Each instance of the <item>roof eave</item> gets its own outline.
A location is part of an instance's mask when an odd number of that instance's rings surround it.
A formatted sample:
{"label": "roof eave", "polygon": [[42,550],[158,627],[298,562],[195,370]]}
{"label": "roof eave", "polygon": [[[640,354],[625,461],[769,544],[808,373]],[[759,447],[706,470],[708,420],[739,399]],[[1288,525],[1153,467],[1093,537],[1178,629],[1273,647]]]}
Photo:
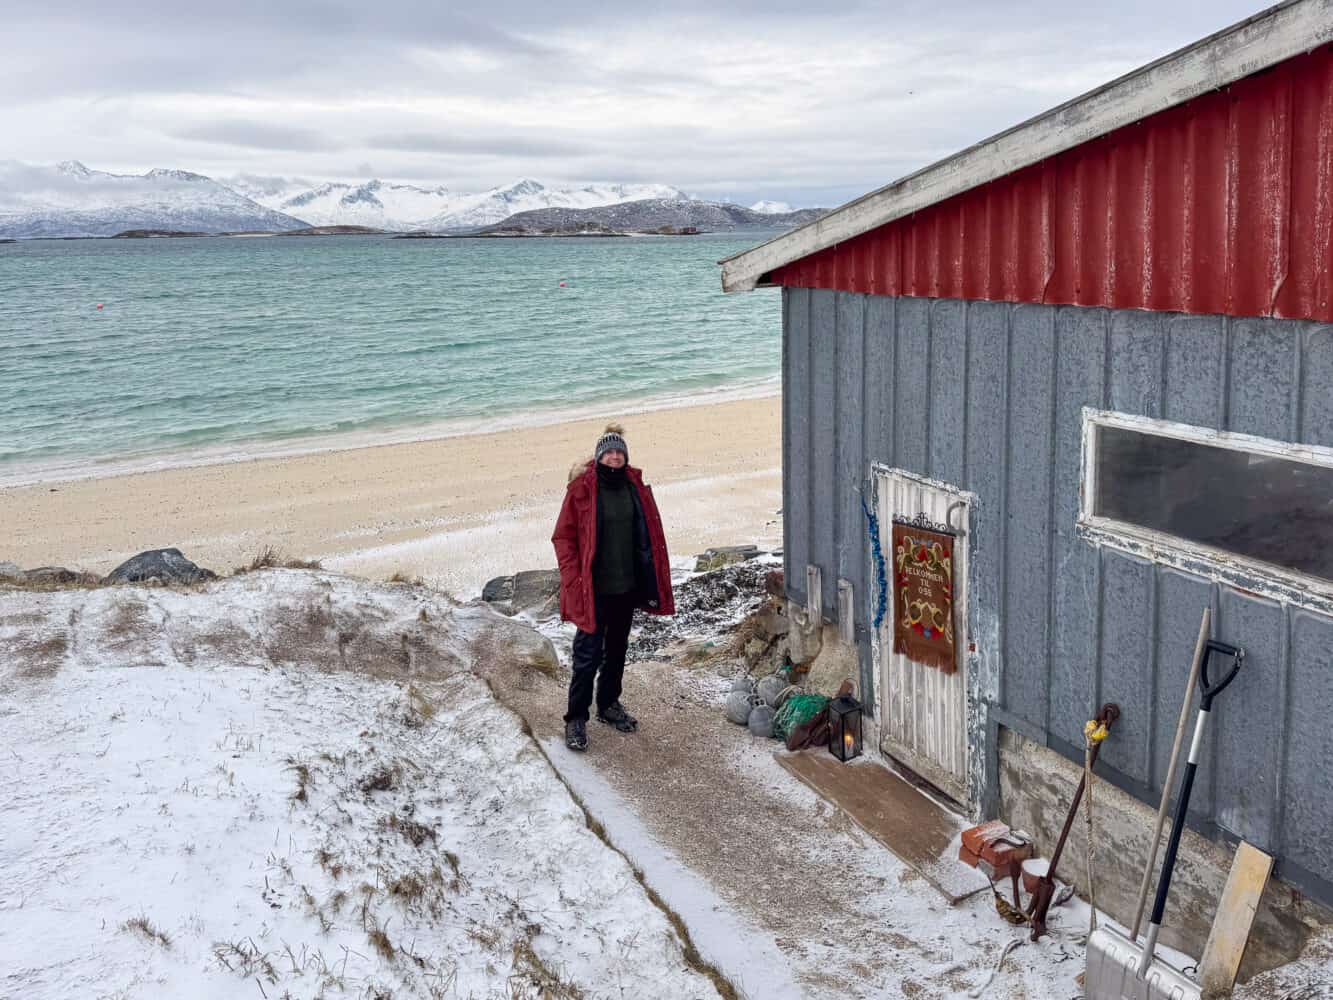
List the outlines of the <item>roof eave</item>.
{"label": "roof eave", "polygon": [[1333,39],[1333,0],[1288,0],[1106,84],[853,201],[804,226],[721,261],[723,292],[751,290],[778,268],[1055,155],[1313,49]]}

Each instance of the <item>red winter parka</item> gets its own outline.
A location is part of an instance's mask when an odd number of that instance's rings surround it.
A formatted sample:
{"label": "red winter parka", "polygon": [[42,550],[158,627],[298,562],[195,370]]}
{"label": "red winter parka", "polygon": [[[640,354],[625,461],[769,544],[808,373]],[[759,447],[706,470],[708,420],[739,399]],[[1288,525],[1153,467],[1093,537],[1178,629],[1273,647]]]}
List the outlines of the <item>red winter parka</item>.
{"label": "red winter parka", "polygon": [[[560,571],[560,609],[562,619],[570,621],[585,632],[597,631],[592,566],[596,550],[598,481],[595,462],[590,460],[582,470],[571,477],[552,538]],[[641,469],[625,466],[635,505],[635,520],[637,607],[652,614],[671,615],[675,612],[668,553],[659,513],[650,487],[643,483]]]}

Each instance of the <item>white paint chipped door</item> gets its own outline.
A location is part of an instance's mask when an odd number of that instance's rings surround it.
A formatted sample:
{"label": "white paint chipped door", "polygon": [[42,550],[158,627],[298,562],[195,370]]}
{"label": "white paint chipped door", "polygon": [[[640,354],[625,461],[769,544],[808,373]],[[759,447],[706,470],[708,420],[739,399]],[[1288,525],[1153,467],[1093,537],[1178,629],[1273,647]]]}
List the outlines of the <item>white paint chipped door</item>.
{"label": "white paint chipped door", "polygon": [[[880,652],[879,702],[883,750],[895,757],[959,802],[967,803],[967,650],[966,617],[968,550],[966,533],[958,534],[954,548],[953,575],[956,669],[952,675],[916,662],[893,651],[894,603],[891,593],[879,638]],[[931,522],[965,530],[968,523],[968,495],[944,485],[899,471],[883,471],[879,483],[879,517],[882,546],[891,587],[894,577],[892,563],[892,526],[894,519],[911,520],[923,513]]]}

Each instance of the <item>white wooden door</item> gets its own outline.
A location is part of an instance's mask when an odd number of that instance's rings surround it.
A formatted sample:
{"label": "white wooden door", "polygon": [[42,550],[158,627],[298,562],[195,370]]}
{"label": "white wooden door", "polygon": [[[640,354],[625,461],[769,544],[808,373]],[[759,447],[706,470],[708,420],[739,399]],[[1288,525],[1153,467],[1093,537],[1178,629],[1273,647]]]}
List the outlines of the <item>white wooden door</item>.
{"label": "white wooden door", "polygon": [[897,470],[879,472],[879,527],[890,587],[893,580],[892,526],[894,519],[911,520],[923,514],[932,522],[959,530],[954,546],[953,565],[954,623],[956,670],[951,674],[916,662],[894,651],[894,600],[891,592],[880,634],[880,664],[879,693],[882,749],[900,760],[960,803],[967,803],[967,651],[966,613],[968,561],[968,494]]}

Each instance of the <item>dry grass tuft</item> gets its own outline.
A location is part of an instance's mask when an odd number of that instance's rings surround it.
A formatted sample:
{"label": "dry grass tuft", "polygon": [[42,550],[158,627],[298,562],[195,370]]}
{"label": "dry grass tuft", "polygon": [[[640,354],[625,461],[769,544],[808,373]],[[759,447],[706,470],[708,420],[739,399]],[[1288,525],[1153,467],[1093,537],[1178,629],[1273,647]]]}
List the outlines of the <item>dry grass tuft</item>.
{"label": "dry grass tuft", "polygon": [[368,940],[374,950],[386,961],[392,961],[398,952],[383,929],[376,927],[367,933]]}
{"label": "dry grass tuft", "polygon": [[308,789],[311,783],[311,771],[309,765],[289,757],[287,761],[289,769],[295,773],[297,781],[297,788],[290,797],[290,801],[304,803],[308,801]]}
{"label": "dry grass tuft", "polygon": [[400,767],[396,765],[381,765],[361,780],[360,785],[361,792],[368,794],[377,791],[389,791],[397,788],[402,775]]}
{"label": "dry grass tuft", "polygon": [[390,584],[400,584],[415,587],[425,587],[426,585],[422,577],[418,576],[411,576],[401,571],[397,571],[385,581]]}
{"label": "dry grass tuft", "polygon": [[[343,866],[327,848],[321,847],[315,854],[316,863],[336,881],[341,875],[343,871]],[[340,892],[334,895],[341,895]]]}
{"label": "dry grass tuft", "polygon": [[452,891],[457,892],[469,885],[468,879],[461,874],[459,858],[456,854],[446,849],[443,854],[451,869],[453,877],[447,885]]}
{"label": "dry grass tuft", "polygon": [[31,580],[11,577],[0,578],[0,591],[8,590],[43,593],[63,591],[101,589],[115,586],[105,582],[94,573],[80,573],[73,580],[61,581],[52,578]]}
{"label": "dry grass tuft", "polygon": [[313,570],[322,570],[322,564],[317,560],[304,560],[286,557],[280,550],[273,546],[269,545],[260,550],[252,559],[248,565],[236,567],[233,571],[234,576],[269,568],[279,568]]}
{"label": "dry grass tuft", "polygon": [[214,956],[218,962],[229,970],[244,978],[261,977],[272,983],[278,982],[278,973],[269,959],[269,953],[261,952],[250,938],[234,942],[214,942],[212,949]]}
{"label": "dry grass tuft", "polygon": [[[405,907],[420,906],[435,914],[440,912],[443,893],[446,883],[444,872],[438,864],[433,864],[427,869],[406,873],[388,883],[386,888],[389,895],[399,900]],[[457,878],[453,884],[457,886]]]}
{"label": "dry grass tuft", "polygon": [[119,926],[122,931],[139,935],[151,943],[155,943],[168,950],[173,946],[169,935],[155,925],[145,915],[141,915],[124,922]]}
{"label": "dry grass tuft", "polygon": [[474,926],[465,931],[468,937],[488,951],[498,951],[503,937],[499,929],[495,927],[486,927]]}
{"label": "dry grass tuft", "polygon": [[415,685],[409,685],[405,694],[407,705],[402,722],[408,729],[419,729],[436,716],[438,709],[430,695]]}
{"label": "dry grass tuft", "polygon": [[535,988],[542,1000],[584,1000],[585,994],[575,985],[567,981],[547,964],[535,951],[528,936],[514,942],[512,950],[513,968],[509,983],[511,997],[517,998],[530,996],[529,988]]}
{"label": "dry grass tuft", "polygon": [[431,827],[408,818],[403,818],[394,813],[389,816],[384,822],[389,829],[399,833],[416,847],[420,847],[428,841],[435,842],[437,838],[437,831]]}

